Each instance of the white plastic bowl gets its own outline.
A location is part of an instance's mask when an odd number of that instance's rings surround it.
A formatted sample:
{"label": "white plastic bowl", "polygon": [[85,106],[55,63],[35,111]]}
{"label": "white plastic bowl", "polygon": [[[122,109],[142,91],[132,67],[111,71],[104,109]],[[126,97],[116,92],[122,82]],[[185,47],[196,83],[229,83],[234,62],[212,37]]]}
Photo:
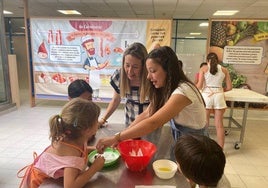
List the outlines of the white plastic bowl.
{"label": "white plastic bowl", "polygon": [[177,164],[174,162],[170,160],[165,159],[161,159],[153,162],[152,166],[155,173],[160,179],[171,179],[175,174],[177,170]]}

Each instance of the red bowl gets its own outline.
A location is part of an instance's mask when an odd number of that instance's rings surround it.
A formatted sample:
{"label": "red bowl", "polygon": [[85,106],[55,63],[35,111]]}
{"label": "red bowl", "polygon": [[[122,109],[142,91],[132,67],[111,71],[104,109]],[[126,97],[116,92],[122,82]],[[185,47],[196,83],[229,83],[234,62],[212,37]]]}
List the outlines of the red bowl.
{"label": "red bowl", "polygon": [[127,140],[120,142],[117,147],[126,166],[129,170],[134,171],[141,171],[145,169],[148,165],[151,159],[154,155],[157,150],[156,146],[152,143],[148,141],[144,140]]}

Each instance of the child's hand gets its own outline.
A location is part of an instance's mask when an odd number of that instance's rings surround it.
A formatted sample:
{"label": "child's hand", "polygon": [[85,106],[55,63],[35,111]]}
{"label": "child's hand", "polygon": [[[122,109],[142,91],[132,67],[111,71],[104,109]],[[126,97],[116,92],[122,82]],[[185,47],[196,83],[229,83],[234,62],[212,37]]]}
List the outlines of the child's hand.
{"label": "child's hand", "polygon": [[103,155],[100,154],[95,156],[96,157],[92,165],[93,167],[94,165],[94,169],[95,167],[97,171],[101,170],[103,168],[105,161],[105,159]]}

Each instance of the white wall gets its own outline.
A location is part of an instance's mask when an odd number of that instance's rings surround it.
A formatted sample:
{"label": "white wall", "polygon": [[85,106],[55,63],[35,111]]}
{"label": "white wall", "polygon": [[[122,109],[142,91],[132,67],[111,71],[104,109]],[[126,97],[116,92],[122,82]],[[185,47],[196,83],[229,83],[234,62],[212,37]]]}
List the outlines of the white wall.
{"label": "white wall", "polygon": [[[190,40],[182,39],[184,40],[181,39],[177,40],[176,48],[176,52],[178,57],[183,63],[183,69],[186,75],[193,81],[194,81],[195,74],[199,71],[200,64],[205,61],[206,57],[206,40],[200,40],[188,39]],[[173,49],[175,49],[175,44],[173,44]]]}

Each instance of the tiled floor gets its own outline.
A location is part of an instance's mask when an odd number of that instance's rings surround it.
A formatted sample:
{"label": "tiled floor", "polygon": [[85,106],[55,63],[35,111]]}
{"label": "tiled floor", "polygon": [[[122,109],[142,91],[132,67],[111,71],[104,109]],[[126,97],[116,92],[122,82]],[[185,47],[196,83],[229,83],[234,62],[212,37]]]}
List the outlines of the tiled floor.
{"label": "tiled floor", "polygon": [[[61,101],[36,101],[36,107],[31,108],[27,100],[22,100],[21,107],[17,110],[6,113],[0,115],[0,188],[17,188],[20,180],[16,176],[17,171],[33,160],[32,155],[33,151],[39,153],[49,144],[48,135],[48,120],[51,115],[59,113],[62,106],[65,102]],[[234,150],[234,142],[239,140],[239,131],[232,131],[226,138],[225,150],[227,158],[227,164],[225,169],[225,173],[228,179],[230,180],[232,187],[247,188],[263,188],[268,187],[268,110],[249,110],[246,131],[242,147],[238,150]],[[110,119],[109,122],[119,123],[123,123],[123,110],[119,109]],[[240,119],[242,110],[235,110],[235,116]],[[215,137],[215,131],[211,130],[212,137]],[[25,99],[25,95],[21,97]],[[101,111],[104,112],[104,107]]]}

